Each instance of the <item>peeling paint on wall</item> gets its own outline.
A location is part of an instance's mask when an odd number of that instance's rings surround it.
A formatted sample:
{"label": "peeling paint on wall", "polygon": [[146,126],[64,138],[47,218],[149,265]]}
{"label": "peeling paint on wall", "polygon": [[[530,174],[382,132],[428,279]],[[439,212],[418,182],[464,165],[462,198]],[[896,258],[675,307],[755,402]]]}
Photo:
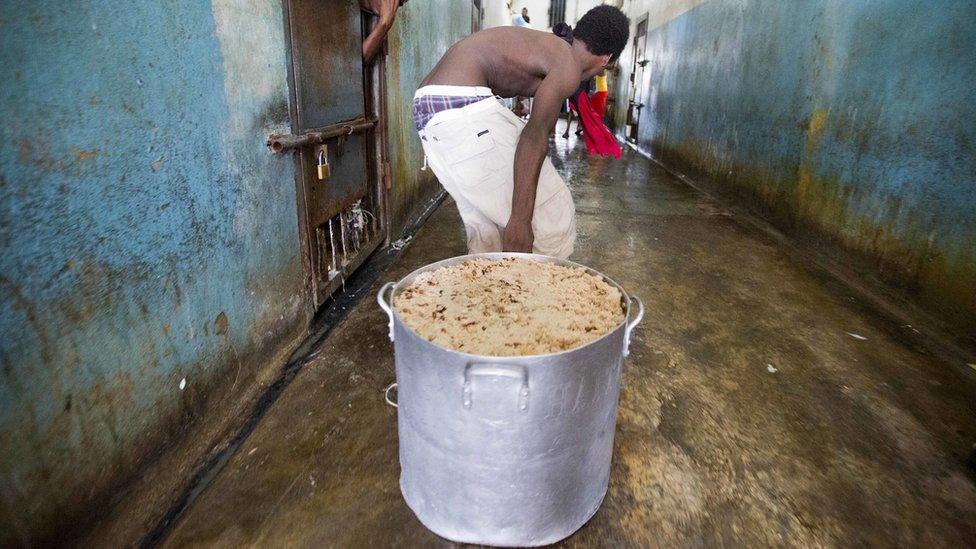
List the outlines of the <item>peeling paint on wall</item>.
{"label": "peeling paint on wall", "polygon": [[69,5],[57,2],[5,3],[0,7],[0,107],[2,147],[0,151],[0,331],[0,499],[0,542],[40,540],[84,515],[165,444],[177,437],[219,397],[233,398],[230,381],[239,376],[241,384],[267,365],[265,359],[303,331],[310,313],[299,253],[293,163],[267,153],[263,139],[270,130],[288,127],[286,52],[280,3],[242,0],[189,4],[89,0]]}
{"label": "peeling paint on wall", "polygon": [[[908,1],[786,3],[767,0],[741,0],[733,2],[704,2],[648,30],[647,65],[638,147],[673,166],[700,174],[720,190],[757,206],[773,222],[790,233],[812,235],[865,259],[885,281],[948,322],[964,340],[976,333],[976,158],[972,153],[976,134],[976,107],[971,100],[976,84],[976,58],[966,53],[976,49],[976,6],[967,2],[944,2],[930,6]],[[629,2],[625,6],[634,23],[644,9],[655,15],[688,2]],[[629,50],[621,59],[622,82],[628,81],[631,59]],[[618,110],[616,124],[622,134],[624,109]],[[626,105],[626,87],[617,90],[618,101]]]}

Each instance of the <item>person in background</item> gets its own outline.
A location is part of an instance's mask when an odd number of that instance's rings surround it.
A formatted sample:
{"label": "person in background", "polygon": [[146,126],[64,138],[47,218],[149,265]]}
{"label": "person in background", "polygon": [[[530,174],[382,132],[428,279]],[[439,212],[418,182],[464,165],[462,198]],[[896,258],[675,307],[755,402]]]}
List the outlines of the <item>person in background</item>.
{"label": "person in background", "polygon": [[530,98],[517,96],[513,98],[513,107],[512,111],[520,118],[527,118],[530,114]]}
{"label": "person in background", "polygon": [[[474,33],[451,46],[421,84],[413,99],[414,122],[429,166],[456,203],[466,230],[468,249],[471,253],[506,251],[533,252],[565,259],[574,251],[576,235],[575,209],[571,192],[546,155],[549,137],[563,102],[580,88],[580,83],[594,77],[617,58],[628,41],[629,21],[620,9],[601,4],[581,16],[575,30],[564,24],[552,34],[511,26],[494,27]],[[516,116],[495,97],[533,97],[532,111],[527,123]]]}
{"label": "person in background", "polygon": [[[580,89],[572,96],[568,98],[563,107],[566,114],[567,121],[566,128],[562,136],[564,138],[568,138],[574,116],[574,113],[578,111],[578,105],[575,105],[579,91],[586,91],[588,97],[594,81],[592,79],[581,84]],[[580,136],[583,130],[581,124],[577,121],[577,128],[575,135]]]}
{"label": "person in background", "polygon": [[360,0],[360,5],[362,10],[378,18],[378,20],[363,43],[362,55],[364,63],[370,63],[375,56],[382,48],[385,39],[393,24],[398,8],[405,4],[407,0]]}
{"label": "person in background", "polygon": [[527,7],[523,7],[521,11],[521,15],[515,17],[513,23],[516,26],[523,27],[532,28],[530,24],[530,18],[528,12]]}
{"label": "person in background", "polygon": [[[602,73],[597,75],[590,82],[588,88],[588,99],[591,108],[597,115],[601,121],[605,118],[606,105],[608,96],[608,92],[606,70]],[[563,138],[568,138],[575,110],[570,108],[567,114],[567,123]],[[577,122],[577,129],[575,133],[578,137],[583,131],[582,126]],[[567,101],[572,102],[574,98],[571,98]]]}
{"label": "person in background", "polygon": [[601,120],[604,119],[608,94],[606,70],[594,77],[595,90],[590,97],[590,102],[591,106]]}

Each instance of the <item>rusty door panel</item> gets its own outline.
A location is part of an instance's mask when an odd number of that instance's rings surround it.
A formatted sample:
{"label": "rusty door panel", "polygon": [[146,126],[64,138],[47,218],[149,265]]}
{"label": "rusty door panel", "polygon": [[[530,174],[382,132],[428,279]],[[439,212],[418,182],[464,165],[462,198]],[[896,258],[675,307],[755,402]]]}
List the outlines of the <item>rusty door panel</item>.
{"label": "rusty door panel", "polygon": [[314,227],[326,222],[342,209],[367,194],[369,167],[366,161],[365,141],[361,135],[353,134],[345,138],[345,142],[340,148],[339,139],[333,139],[326,142],[331,173],[327,179],[319,180],[317,176],[317,147],[307,147],[302,152],[302,170],[306,178],[306,197],[308,209],[308,222]]}
{"label": "rusty door panel", "polygon": [[289,6],[292,47],[292,62],[295,69],[295,83],[297,90],[298,132],[314,129],[361,116],[364,112],[364,101],[362,85],[361,22],[359,2],[355,0],[290,0]]}
{"label": "rusty door panel", "polygon": [[290,37],[293,104],[293,133],[288,142],[299,142],[297,154],[303,260],[310,276],[316,305],[322,304],[382,241],[385,228],[381,223],[383,198],[378,179],[376,126],[359,124],[350,134],[328,139],[324,144],[327,148],[330,173],[323,181],[318,178],[318,154],[321,146],[317,140],[302,139],[310,132],[321,132],[340,124],[377,118],[376,98],[368,97],[367,92],[376,94],[372,68],[364,70],[361,53],[361,42],[367,27],[358,0],[288,0],[286,21]]}

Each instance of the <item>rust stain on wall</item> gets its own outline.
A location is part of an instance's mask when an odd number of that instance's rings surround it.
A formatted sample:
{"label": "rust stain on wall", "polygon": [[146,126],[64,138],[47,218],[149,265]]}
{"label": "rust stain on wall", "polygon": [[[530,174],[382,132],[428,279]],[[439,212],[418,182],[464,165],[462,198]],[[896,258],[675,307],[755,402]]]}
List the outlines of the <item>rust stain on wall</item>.
{"label": "rust stain on wall", "polygon": [[[921,14],[914,3],[902,0],[883,3],[785,4],[746,0],[732,3],[704,2],[648,32],[637,146],[671,166],[697,174],[701,183],[756,210],[781,229],[823,247],[858,258],[859,271],[898,290],[899,298],[934,313],[968,347],[976,344],[976,211],[973,145],[976,113],[968,91],[976,87],[976,69],[971,58],[955,52],[973,49],[976,12],[969,5],[953,4]],[[617,99],[625,106],[633,57],[632,45],[622,54]],[[627,7],[634,22],[647,10],[653,15],[663,8],[637,1]],[[939,36],[953,48],[931,48],[929,36]],[[623,132],[622,113],[618,110],[617,130]],[[897,36],[899,48],[890,47]]]}
{"label": "rust stain on wall", "polygon": [[[731,164],[709,153],[709,145],[693,140],[686,140],[673,148],[660,144],[655,144],[656,156],[667,164],[701,177],[711,189],[736,202],[747,205],[765,218],[794,235],[820,243],[820,247],[834,245],[874,267],[881,280],[919,299],[957,328],[959,334],[976,334],[976,321],[971,313],[976,310],[976,295],[970,290],[976,286],[976,252],[960,251],[952,255],[934,248],[927,234],[917,232],[907,239],[896,231],[893,218],[882,224],[872,216],[856,213],[851,191],[834,179],[813,175],[806,158],[797,165],[795,180],[784,180],[781,176],[750,166]],[[814,115],[809,122],[805,151],[812,151],[825,123],[825,115]],[[899,208],[897,199],[891,199],[890,210]],[[796,192],[788,191],[795,186]]]}
{"label": "rust stain on wall", "polygon": [[73,156],[76,161],[86,161],[91,159],[95,157],[98,153],[98,149],[84,150],[75,148],[71,151]]}
{"label": "rust stain on wall", "polygon": [[220,312],[217,316],[214,322],[214,330],[216,335],[223,335],[227,333],[229,322],[227,316],[225,312]]}
{"label": "rust stain on wall", "polygon": [[807,202],[807,198],[811,192],[811,176],[813,158],[813,154],[819,140],[825,128],[828,114],[826,110],[822,108],[817,108],[810,117],[806,125],[804,148],[803,156],[797,171],[797,199],[801,204]]}

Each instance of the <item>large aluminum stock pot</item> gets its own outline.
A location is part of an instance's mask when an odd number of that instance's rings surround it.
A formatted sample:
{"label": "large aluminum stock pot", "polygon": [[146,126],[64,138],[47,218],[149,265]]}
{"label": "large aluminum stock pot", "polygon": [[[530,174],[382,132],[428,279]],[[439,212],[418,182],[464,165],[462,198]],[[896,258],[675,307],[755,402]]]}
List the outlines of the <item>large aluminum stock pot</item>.
{"label": "large aluminum stock pot", "polygon": [[[378,302],[390,319],[390,337],[394,342],[396,366],[401,494],[423,525],[444,538],[460,542],[506,546],[532,546],[553,543],[570,535],[595,514],[607,492],[618,398],[621,360],[627,354],[631,332],[643,315],[643,303],[601,273],[571,262],[535,254],[487,253],[452,258],[420,268],[396,283],[386,283],[379,292]],[[447,349],[423,339],[401,321],[394,309],[396,298],[421,273],[476,258],[499,259],[515,257],[585,269],[621,290],[626,319],[604,337],[572,350],[552,354],[515,357],[478,356]]]}

